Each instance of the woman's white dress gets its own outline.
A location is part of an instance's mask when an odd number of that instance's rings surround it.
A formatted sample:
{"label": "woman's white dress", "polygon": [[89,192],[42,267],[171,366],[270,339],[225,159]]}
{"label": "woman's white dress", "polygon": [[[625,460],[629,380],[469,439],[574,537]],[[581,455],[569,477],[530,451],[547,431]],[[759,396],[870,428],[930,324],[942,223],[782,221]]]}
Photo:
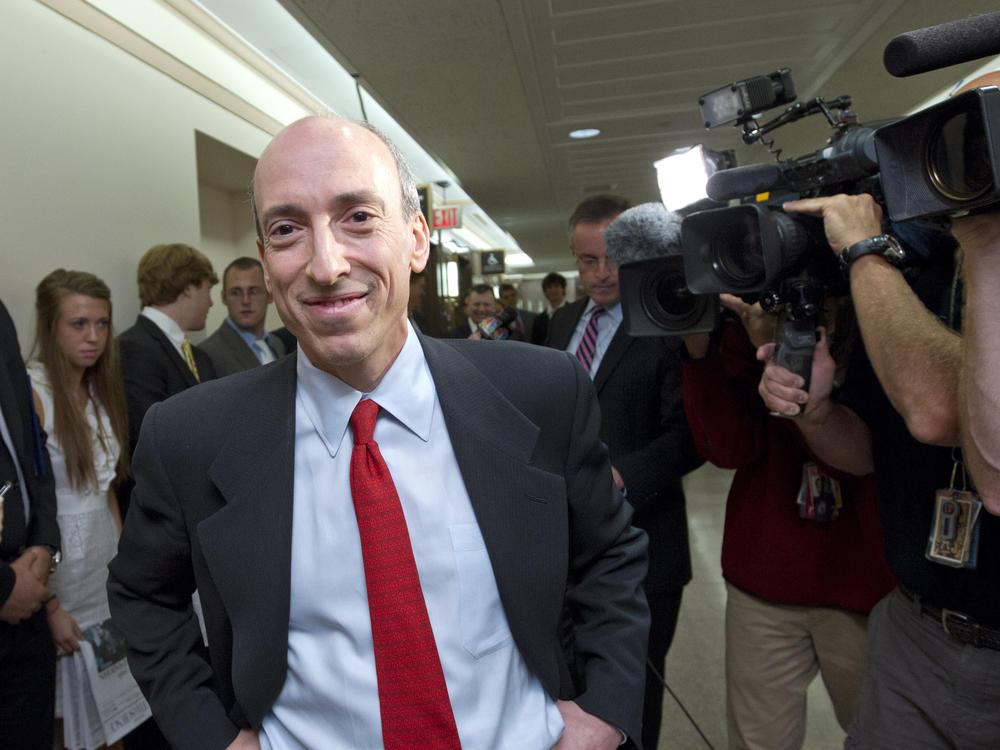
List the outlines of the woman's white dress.
{"label": "woman's white dress", "polygon": [[110,486],[115,476],[120,446],[113,433],[107,412],[93,398],[88,401],[86,416],[93,440],[93,456],[97,481],[95,486],[75,487],[69,482],[64,451],[54,433],[54,406],[51,388],[44,367],[40,362],[32,361],[28,366],[32,387],[40,399],[44,412],[44,429],[48,436],[47,446],[55,479],[58,523],[62,539],[61,544],[62,560],[49,581],[62,607],[70,613],[83,630],[110,617],[106,592],[107,566],[116,553],[118,534],[108,503]]}

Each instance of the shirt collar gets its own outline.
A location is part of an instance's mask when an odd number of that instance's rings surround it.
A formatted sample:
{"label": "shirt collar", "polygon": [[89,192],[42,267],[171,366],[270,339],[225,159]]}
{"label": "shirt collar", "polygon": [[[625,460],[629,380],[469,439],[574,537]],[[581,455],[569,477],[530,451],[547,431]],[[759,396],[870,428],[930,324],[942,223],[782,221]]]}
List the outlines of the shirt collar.
{"label": "shirt collar", "polygon": [[184,332],[176,321],[168,315],[155,308],[147,306],[143,308],[140,314],[153,322],[170,340],[180,351],[185,337]]}
{"label": "shirt collar", "polygon": [[380,382],[371,393],[363,394],[334,376],[316,367],[300,349],[297,361],[297,393],[299,401],[331,456],[335,457],[347,430],[349,418],[358,402],[364,395],[375,400],[381,409],[425,442],[429,441],[436,396],[434,386],[422,347],[411,325],[407,321],[407,336],[401,351]]}
{"label": "shirt collar", "polygon": [[[606,316],[613,321],[616,325],[621,323],[623,314],[620,299],[612,306],[604,308]],[[593,308],[597,305],[593,299],[589,299],[584,311],[584,315],[589,317],[592,313]]]}
{"label": "shirt collar", "polygon": [[[257,339],[252,332],[247,331],[238,326],[228,315],[225,320],[244,341],[249,347],[253,348],[254,344]],[[265,330],[260,338],[270,346],[269,335],[267,331]]]}

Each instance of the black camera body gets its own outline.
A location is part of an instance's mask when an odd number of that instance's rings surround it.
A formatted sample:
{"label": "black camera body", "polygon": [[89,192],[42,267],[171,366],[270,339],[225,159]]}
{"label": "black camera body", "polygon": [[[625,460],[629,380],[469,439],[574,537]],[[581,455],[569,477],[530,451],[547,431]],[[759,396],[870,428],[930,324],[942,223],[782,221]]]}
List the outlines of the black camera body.
{"label": "black camera body", "polygon": [[966,213],[1000,204],[1000,88],[990,86],[965,92],[875,131],[874,142],[884,203],[890,219],[897,222],[949,214]]}
{"label": "black camera body", "polygon": [[630,336],[658,336],[710,332],[716,327],[719,315],[717,295],[693,294],[686,284],[683,255],[675,254],[661,257],[627,263],[619,267],[620,296],[623,304],[623,322]]}

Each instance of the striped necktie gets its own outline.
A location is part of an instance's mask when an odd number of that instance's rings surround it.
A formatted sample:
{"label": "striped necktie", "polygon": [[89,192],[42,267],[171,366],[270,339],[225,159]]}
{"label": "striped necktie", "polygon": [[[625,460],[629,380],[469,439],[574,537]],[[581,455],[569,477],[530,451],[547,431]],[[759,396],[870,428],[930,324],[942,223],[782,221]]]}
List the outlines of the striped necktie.
{"label": "striped necktie", "polygon": [[598,317],[605,312],[604,308],[599,305],[595,305],[592,309],[590,318],[584,331],[583,335],[576,351],[576,355],[586,371],[589,373],[591,368],[596,347],[598,331]]}
{"label": "striped necktie", "polygon": [[193,352],[189,339],[184,335],[182,342],[182,352],[186,363],[196,380],[200,382],[200,379],[197,367],[194,359]]}

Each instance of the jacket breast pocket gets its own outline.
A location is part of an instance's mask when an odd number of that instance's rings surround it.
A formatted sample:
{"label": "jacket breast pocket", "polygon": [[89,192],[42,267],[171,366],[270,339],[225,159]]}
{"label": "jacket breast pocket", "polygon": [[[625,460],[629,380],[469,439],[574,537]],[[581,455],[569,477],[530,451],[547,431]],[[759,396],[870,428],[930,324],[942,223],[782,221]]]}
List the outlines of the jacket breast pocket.
{"label": "jacket breast pocket", "polygon": [[513,639],[503,610],[489,556],[477,524],[458,524],[450,527],[451,536],[459,581],[461,630],[462,645],[473,657],[478,658],[498,649]]}

